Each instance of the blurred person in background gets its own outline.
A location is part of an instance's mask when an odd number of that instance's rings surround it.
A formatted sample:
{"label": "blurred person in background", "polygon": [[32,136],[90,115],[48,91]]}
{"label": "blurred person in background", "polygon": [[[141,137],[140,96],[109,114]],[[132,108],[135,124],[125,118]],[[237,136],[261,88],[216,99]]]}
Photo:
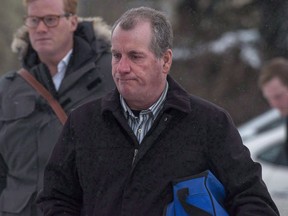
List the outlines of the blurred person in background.
{"label": "blurred person in background", "polygon": [[261,69],[258,81],[258,85],[261,90],[264,97],[272,108],[276,108],[286,120],[286,141],[285,145],[286,153],[286,161],[288,156],[288,59],[281,57],[275,57],[266,63]]}
{"label": "blurred person in background", "polygon": [[261,166],[251,160],[249,151],[243,144],[240,136],[229,114],[221,108],[205,100],[187,93],[169,74],[172,63],[172,54],[173,33],[171,25],[166,16],[162,12],[146,7],[130,9],[116,21],[112,29],[111,45],[112,53],[112,75],[117,88],[104,97],[84,105],[71,112],[45,170],[44,187],[38,201],[46,216],[63,215],[76,215],[103,216],[162,216],[167,206],[173,199],[173,182],[210,169],[224,185],[226,189],[225,207],[231,216],[274,216],[279,215],[277,208],[271,198],[261,176]]}
{"label": "blurred person in background", "polygon": [[[26,11],[25,24],[16,33],[12,45],[13,50],[18,52],[21,57],[23,67],[50,92],[54,99],[58,101],[68,115],[72,109],[86,102],[99,97],[114,88],[115,85],[111,76],[110,27],[99,17],[88,19],[80,18],[76,15],[78,0],[24,0],[24,6]],[[14,70],[1,77],[0,84],[0,216],[38,216],[43,215],[35,205],[35,199],[38,193],[42,189],[44,168],[62,128],[62,124],[44,98]]]}

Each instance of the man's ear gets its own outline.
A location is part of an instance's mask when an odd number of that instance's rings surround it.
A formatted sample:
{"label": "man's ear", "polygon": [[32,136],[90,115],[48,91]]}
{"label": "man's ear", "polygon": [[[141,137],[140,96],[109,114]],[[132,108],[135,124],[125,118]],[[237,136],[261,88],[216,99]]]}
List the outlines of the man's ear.
{"label": "man's ear", "polygon": [[78,17],[76,15],[72,15],[71,18],[71,26],[73,31],[75,31],[77,29],[78,23]]}
{"label": "man's ear", "polygon": [[163,56],[163,72],[167,74],[169,73],[172,63],[173,54],[171,49],[167,49]]}

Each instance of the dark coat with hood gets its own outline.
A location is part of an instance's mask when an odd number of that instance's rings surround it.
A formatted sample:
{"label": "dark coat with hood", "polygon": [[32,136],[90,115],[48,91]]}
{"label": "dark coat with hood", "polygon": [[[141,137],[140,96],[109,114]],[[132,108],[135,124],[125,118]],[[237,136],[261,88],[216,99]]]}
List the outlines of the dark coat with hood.
{"label": "dark coat with hood", "polygon": [[[63,126],[45,100],[25,81],[14,71],[3,76],[0,81],[0,216],[12,215],[31,216],[40,214],[35,212],[35,198],[38,192],[42,189],[44,168]],[[78,106],[93,99],[98,98],[114,88],[114,84],[111,73],[110,32],[110,27],[103,22],[101,18],[81,19],[74,35],[74,42],[72,55],[68,64],[65,76],[58,91],[56,91],[50,74],[47,67],[39,61],[37,54],[32,48],[29,42],[27,30],[25,26],[19,29],[15,36],[12,46],[15,51],[19,52],[22,58],[23,65],[38,81],[42,83],[59,102],[67,113]]]}
{"label": "dark coat with hood", "polygon": [[201,172],[208,169],[212,171],[225,186],[227,195],[225,206],[231,216],[274,216],[279,215],[276,207],[269,194],[261,176],[261,166],[251,160],[248,149],[243,145],[239,134],[228,114],[222,109],[200,98],[189,95],[170,77],[168,77],[169,88],[165,102],[164,107],[140,145],[123,114],[117,89],[102,99],[86,104],[72,112],[56,145],[45,171],[44,184],[44,189],[39,202],[47,216],[63,215],[78,216],[83,205],[83,215],[96,216],[161,216],[168,203],[172,201],[172,182]]}

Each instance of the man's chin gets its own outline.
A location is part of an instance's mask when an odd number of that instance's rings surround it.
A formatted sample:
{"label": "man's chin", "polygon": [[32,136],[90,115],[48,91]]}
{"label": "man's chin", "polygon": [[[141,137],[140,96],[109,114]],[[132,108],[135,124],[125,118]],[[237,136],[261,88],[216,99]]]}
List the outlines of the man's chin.
{"label": "man's chin", "polygon": [[41,42],[37,43],[34,45],[34,49],[38,52],[36,53],[42,53],[51,52],[52,46],[52,44],[47,42],[42,42],[40,43]]}
{"label": "man's chin", "polygon": [[51,56],[55,55],[55,52],[52,51],[50,46],[50,48],[44,47],[40,47],[42,48],[38,48],[36,51],[39,56]]}
{"label": "man's chin", "polygon": [[282,117],[288,117],[288,110],[284,109],[286,110],[280,110],[280,113]]}

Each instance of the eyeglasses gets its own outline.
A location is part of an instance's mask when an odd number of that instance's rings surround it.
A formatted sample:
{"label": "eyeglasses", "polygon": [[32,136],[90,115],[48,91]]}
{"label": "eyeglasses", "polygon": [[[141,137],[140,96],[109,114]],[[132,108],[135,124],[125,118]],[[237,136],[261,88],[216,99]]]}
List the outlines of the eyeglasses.
{"label": "eyeglasses", "polygon": [[70,13],[65,13],[67,14],[59,15],[49,15],[41,17],[34,16],[30,16],[24,17],[24,22],[27,27],[32,28],[37,28],[38,24],[39,26],[40,21],[44,21],[43,22],[46,26],[51,28],[52,27],[56,27],[59,23],[60,18],[66,17],[67,18],[73,15]]}

